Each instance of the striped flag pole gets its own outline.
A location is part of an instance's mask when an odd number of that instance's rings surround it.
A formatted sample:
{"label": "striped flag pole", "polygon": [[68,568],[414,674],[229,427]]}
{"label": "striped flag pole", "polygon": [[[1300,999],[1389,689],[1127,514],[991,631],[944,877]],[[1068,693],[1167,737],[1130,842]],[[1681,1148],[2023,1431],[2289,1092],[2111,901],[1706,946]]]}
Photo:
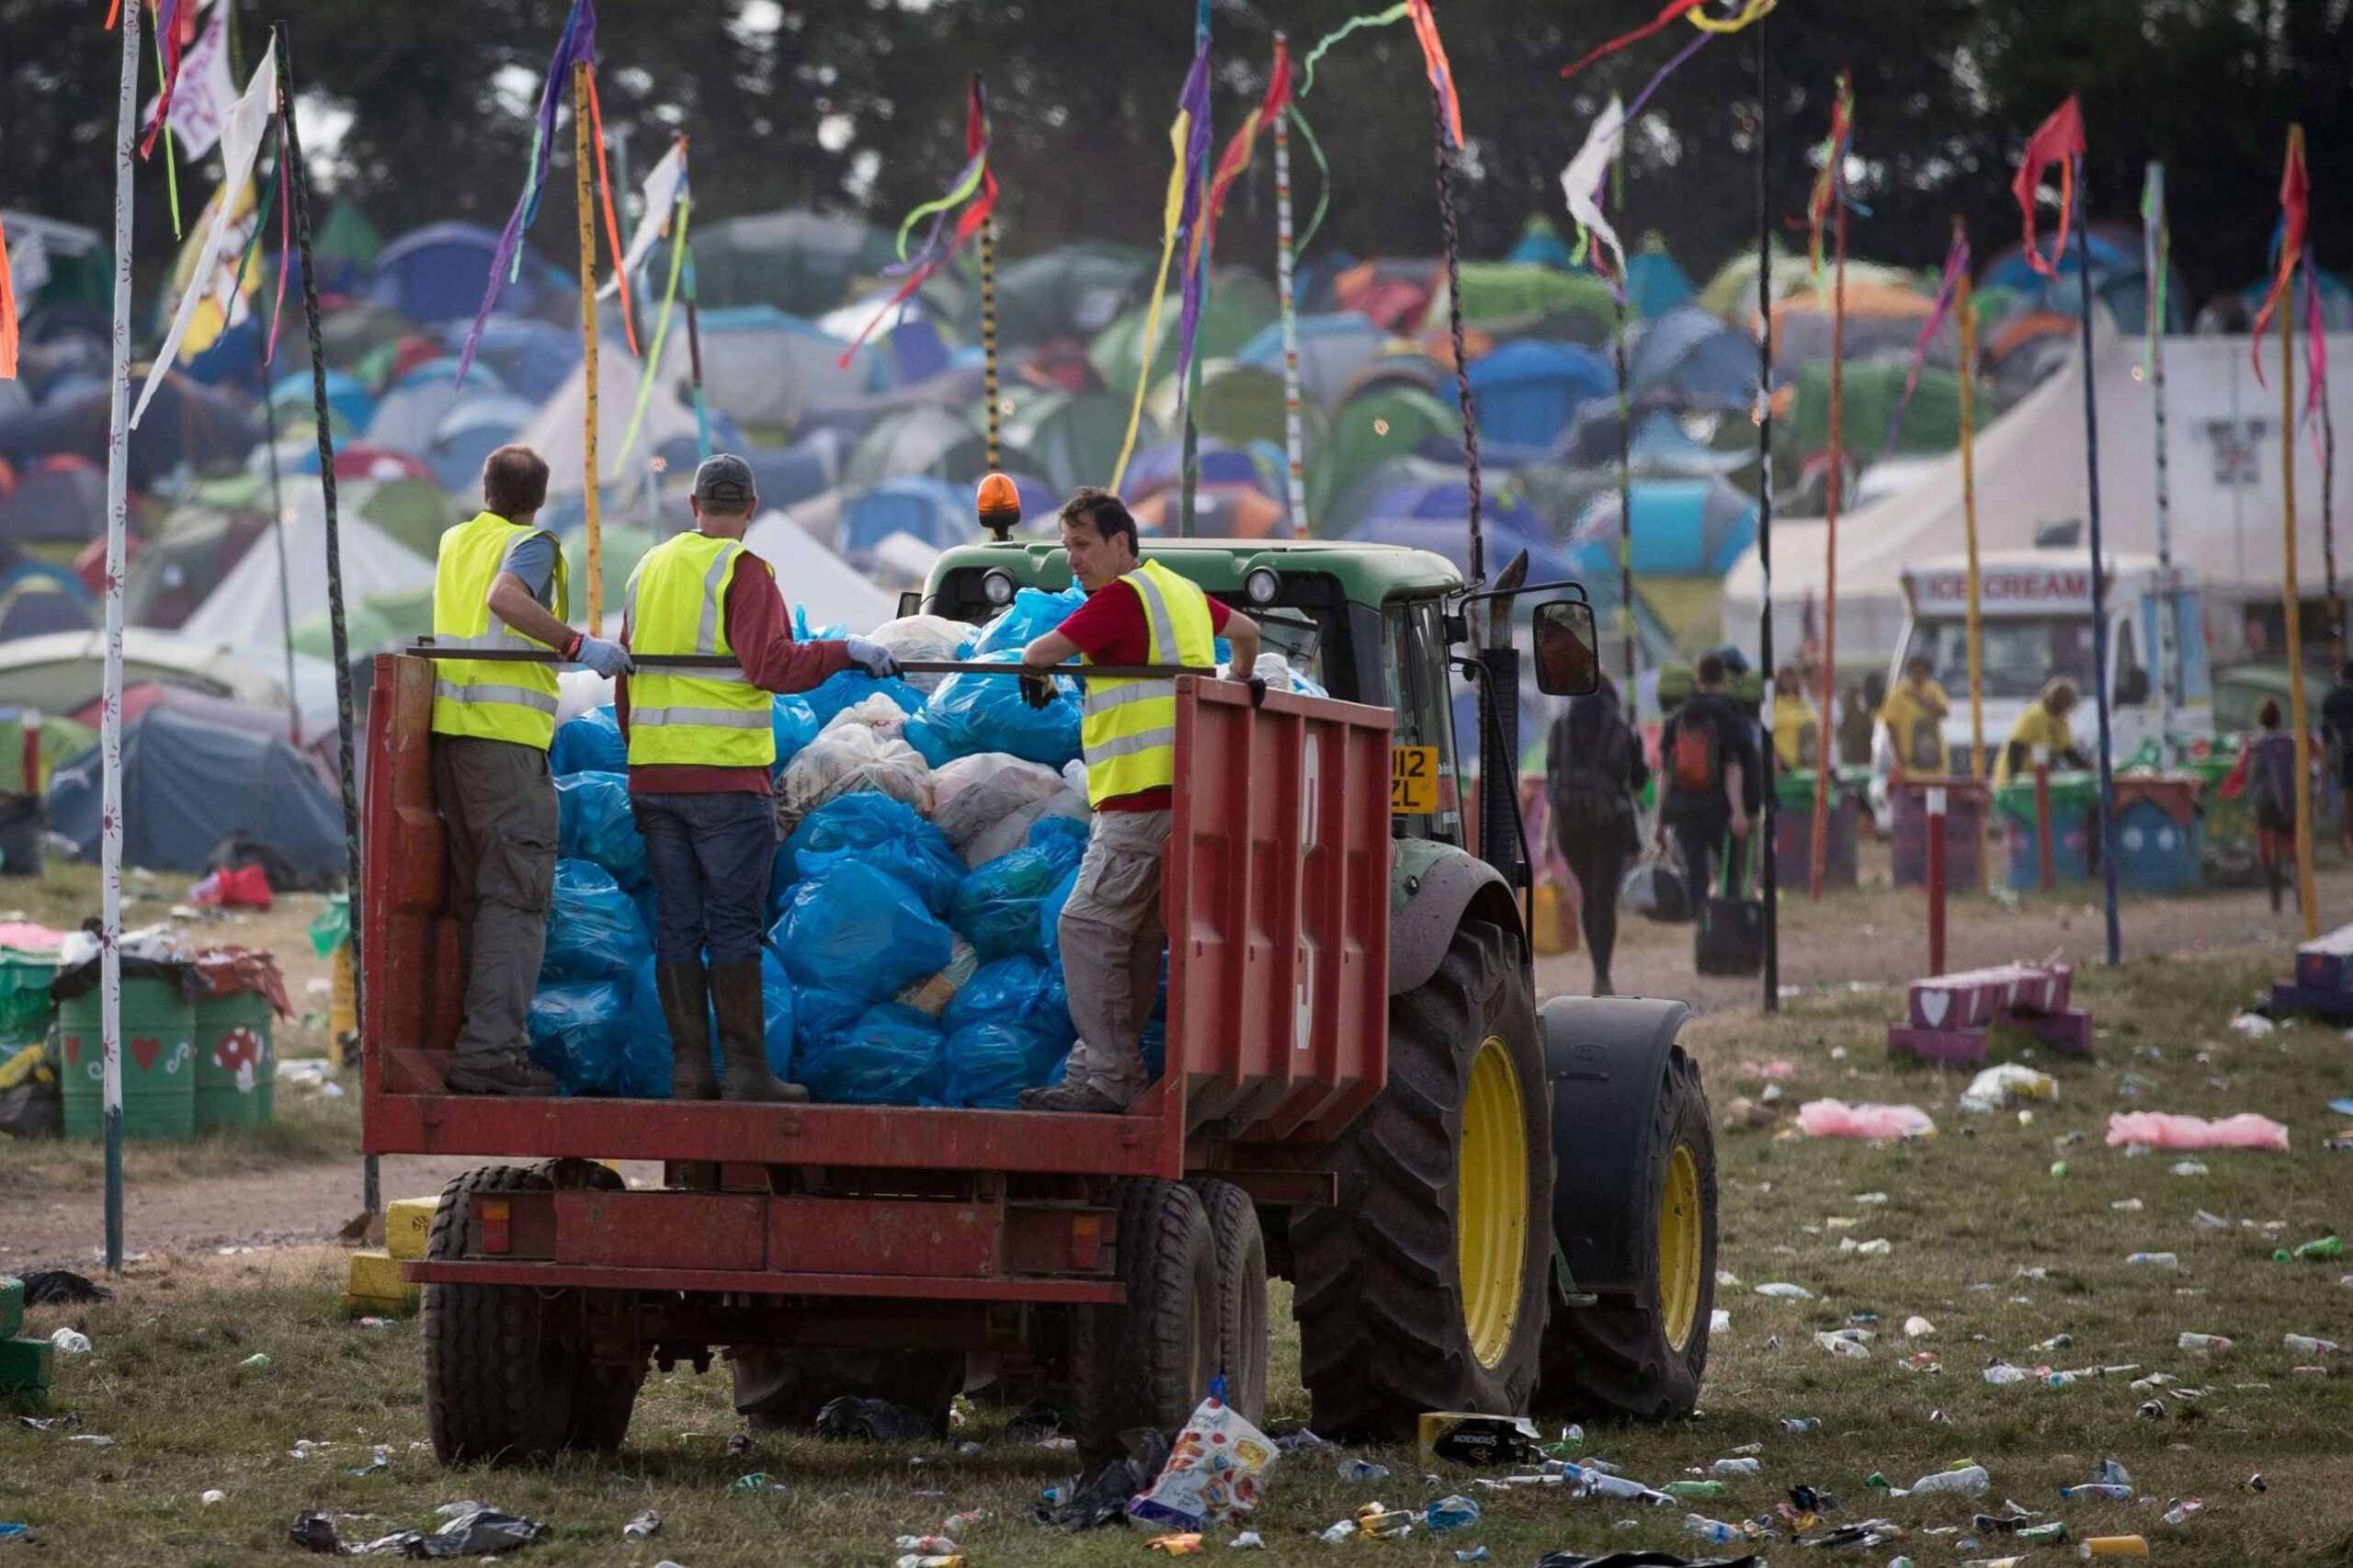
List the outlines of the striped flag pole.
{"label": "striped flag pole", "polygon": [[[1288,108],[1276,118],[1272,129],[1276,178],[1278,248],[1278,288],[1283,343],[1289,506],[1293,535],[1305,538],[1310,532],[1303,481],[1303,453],[1295,298],[1293,213],[1289,152]],[[1288,45],[1285,35],[1279,31],[1274,38],[1279,55]]]}
{"label": "striped flag pole", "polygon": [[[585,388],[585,479],[587,631],[602,636],[602,563],[599,506],[600,473],[598,457],[598,349],[596,301],[595,214],[590,142],[589,65],[583,60],[573,65],[573,85]],[[642,364],[640,375],[653,376],[655,368]]]}

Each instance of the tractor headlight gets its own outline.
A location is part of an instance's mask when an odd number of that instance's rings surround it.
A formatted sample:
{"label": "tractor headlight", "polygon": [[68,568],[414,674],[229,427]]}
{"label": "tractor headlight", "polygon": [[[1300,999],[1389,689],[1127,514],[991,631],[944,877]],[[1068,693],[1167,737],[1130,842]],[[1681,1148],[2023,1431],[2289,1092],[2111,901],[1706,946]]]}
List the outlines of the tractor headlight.
{"label": "tractor headlight", "polygon": [[1271,604],[1275,598],[1279,585],[1278,575],[1271,568],[1261,566],[1252,570],[1246,574],[1244,586],[1245,595],[1251,603],[1261,606]]}
{"label": "tractor headlight", "polygon": [[1016,597],[1017,585],[1012,574],[1002,568],[992,568],[983,573],[982,583],[983,596],[992,606],[1002,608],[1010,604]]}

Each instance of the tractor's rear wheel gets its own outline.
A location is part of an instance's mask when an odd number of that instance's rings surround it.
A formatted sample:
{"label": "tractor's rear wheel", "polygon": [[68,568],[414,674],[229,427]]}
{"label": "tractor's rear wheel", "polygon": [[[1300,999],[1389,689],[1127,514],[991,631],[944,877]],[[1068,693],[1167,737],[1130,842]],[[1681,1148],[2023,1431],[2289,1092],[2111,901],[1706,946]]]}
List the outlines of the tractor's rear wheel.
{"label": "tractor's rear wheel", "polygon": [[[543,1462],[564,1447],[574,1422],[575,1361],[560,1342],[541,1292],[526,1287],[428,1284],[422,1290],[421,1316],[426,1414],[434,1450],[444,1465],[484,1461],[502,1464]],[[426,1257],[439,1262],[462,1258],[472,1199],[477,1195],[548,1191],[552,1185],[544,1170],[494,1165],[466,1173],[446,1187],[428,1232]]]}
{"label": "tractor's rear wheel", "polygon": [[1563,1414],[1655,1420],[1687,1415],[1696,1408],[1706,1363],[1715,1282],[1717,1248],[1716,1176],[1711,1121],[1699,1065],[1678,1046],[1671,1049],[1653,1107],[1648,1168],[1641,1174],[1643,1213],[1655,1218],[1640,1232],[1644,1243],[1630,1290],[1601,1291],[1592,1306],[1556,1308],[1544,1342],[1542,1405]]}
{"label": "tractor's rear wheel", "polygon": [[1225,1379],[1225,1403],[1254,1424],[1263,1424],[1267,1369],[1267,1251],[1257,1212],[1247,1194],[1223,1180],[1205,1178],[1191,1182],[1210,1221],[1215,1252],[1217,1281],[1215,1301],[1218,1350],[1211,1370]]}
{"label": "tractor's rear wheel", "polygon": [[1421,1412],[1451,1410],[1516,1415],[1534,1392],[1547,1309],[1552,1181],[1548,1088],[1540,1030],[1515,937],[1492,922],[1464,921],[1434,976],[1421,987],[1390,999],[1388,1086],[1334,1149],[1337,1205],[1294,1211],[1290,1232],[1302,1365],[1316,1431],[1336,1437],[1397,1440],[1412,1436]]}
{"label": "tractor's rear wheel", "polygon": [[1209,1216],[1195,1190],[1180,1182],[1139,1178],[1115,1184],[1117,1268],[1128,1300],[1120,1307],[1077,1307],[1070,1312],[1069,1365],[1072,1425],[1083,1456],[1090,1460],[1119,1452],[1119,1432],[1149,1426],[1169,1434],[1182,1426],[1216,1373],[1220,1351],[1220,1280],[1217,1243]]}

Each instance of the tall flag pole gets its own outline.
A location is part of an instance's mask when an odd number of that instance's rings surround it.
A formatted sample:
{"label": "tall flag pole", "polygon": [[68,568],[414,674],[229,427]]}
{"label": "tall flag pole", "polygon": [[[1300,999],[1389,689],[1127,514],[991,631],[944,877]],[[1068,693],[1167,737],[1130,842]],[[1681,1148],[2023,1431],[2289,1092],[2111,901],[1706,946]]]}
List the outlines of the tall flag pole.
{"label": "tall flag pole", "polygon": [[[310,201],[310,186],[299,135],[298,94],[291,74],[290,40],[282,23],[274,31],[279,88],[279,108],[283,154],[290,171],[290,194],[303,285],[303,305],[313,374],[313,407],[324,508],[324,533],[331,642],[336,681],[339,782],[345,831],[347,872],[356,908],[362,881],[355,739],[355,705],[342,568],[337,499]],[[349,938],[356,996],[365,1037],[368,993],[363,954],[364,922],[354,921]],[[378,1161],[371,1153],[363,1162],[363,1208],[371,1218],[382,1212]]]}
{"label": "tall flag pole", "polygon": [[2161,758],[2169,764],[2174,755],[2175,713],[2181,701],[2177,585],[2173,566],[2163,341],[2166,327],[2170,242],[2162,164],[2152,160],[2146,165],[2142,209],[2145,300],[2145,346],[2143,372],[2151,386],[2154,439],[2154,511],[2159,596],[2157,621],[2160,679],[2157,691]]}
{"label": "tall flag pole", "polygon": [[[600,514],[601,474],[598,455],[599,358],[597,319],[596,210],[593,193],[590,150],[589,62],[576,58],[572,67],[581,317],[584,355],[584,460],[586,571],[585,597],[587,630],[593,635],[602,635],[602,563]],[[652,378],[655,368],[641,364],[641,379]]]}
{"label": "tall flag pole", "polygon": [[[1771,544],[1773,497],[1771,391],[1772,321],[1770,311],[1771,233],[1769,176],[1770,77],[1768,32],[1762,17],[1756,22],[1756,149],[1758,341],[1756,417],[1758,431],[1758,553],[1761,581],[1759,623],[1760,666],[1768,683],[1775,676]],[[1773,777],[1776,756],[1770,743],[1760,748],[1763,767],[1761,886],[1764,908],[1763,1008],[1768,1014],[1779,1012],[1779,973],[1778,942],[1778,793]],[[1834,766],[1830,716],[1826,710],[1817,722],[1816,771]]]}
{"label": "tall flag pole", "polygon": [[[1290,110],[1287,105],[1271,126],[1275,164],[1279,305],[1283,342],[1288,499],[1293,534],[1307,538],[1310,529],[1303,480],[1303,455],[1295,290],[1293,212],[1289,146]],[[1279,30],[1275,33],[1276,69],[1287,73],[1289,54],[1286,34]]]}
{"label": "tall flag pole", "polygon": [[133,0],[121,16],[122,47],[116,145],[114,279],[108,457],[104,665],[101,712],[101,917],[100,944],[105,1264],[108,1272],[119,1272],[125,1250],[121,1154],[123,1091],[120,1040],[121,707],[127,513],[133,171],[137,142],[136,98],[141,6]]}
{"label": "tall flag pole", "polygon": [[[1832,335],[1829,370],[1829,455],[1825,510],[1825,574],[1823,624],[1820,709],[1824,724],[1834,707],[1837,524],[1843,488],[1843,364],[1847,200],[1844,165],[1852,136],[1853,99],[1850,74],[1839,74],[1831,130],[1823,148],[1823,166],[1812,198],[1812,257],[1818,288],[1822,224],[1826,214],[1834,228],[1834,264]],[[1810,897],[1819,903],[1824,888],[1829,813],[1829,769],[1816,767],[1809,878]]]}
{"label": "tall flag pole", "polygon": [[691,194],[682,197],[678,220],[681,226],[679,251],[683,263],[682,277],[690,369],[690,389],[697,426],[698,461],[709,459],[713,453],[699,337],[695,267],[691,245],[684,236],[691,214]]}
{"label": "tall flag pole", "polygon": [[[2088,497],[2087,528],[2092,562],[2091,584],[2097,725],[2103,889],[2108,965],[2114,967],[2120,961],[2113,769],[2113,746],[2109,679],[2109,660],[2098,464],[2098,447],[2093,347],[2093,298],[2087,241],[2089,223],[2081,205],[2076,214],[2076,254],[2081,307]],[[2086,199],[2080,171],[2076,181],[2078,204]],[[2076,167],[2081,170],[2083,153],[2075,153]]]}
{"label": "tall flag pole", "polygon": [[2300,907],[2306,941],[2318,937],[2318,916],[2312,860],[2313,807],[2309,767],[2304,765],[2308,733],[2308,712],[2302,666],[2295,499],[2294,328],[2296,272],[2307,241],[2309,190],[2302,126],[2290,125],[2279,192],[2282,211],[2279,260],[2270,289],[2256,319],[2250,352],[2259,380],[2261,342],[2268,318],[2276,312],[2279,316],[2282,413],[2283,560],[2283,604],[2291,705],[2291,733],[2295,739],[2295,838]]}
{"label": "tall flag pole", "polygon": [[1460,290],[1460,239],[1451,183],[1451,153],[1462,147],[1461,103],[1428,0],[1407,0],[1407,14],[1422,49],[1435,119],[1435,167],[1449,312],[1450,343],[1462,424],[1468,508],[1468,562],[1471,582],[1483,585],[1485,580],[1481,480],[1474,398],[1469,375]]}
{"label": "tall flag pole", "polygon": [[[999,364],[996,306],[994,219],[992,210],[984,215],[979,228],[980,315],[986,406],[986,463],[992,472],[1000,469],[1002,410],[1000,403]],[[972,73],[972,94],[975,102],[984,102],[981,74]]]}
{"label": "tall flag pole", "polygon": [[1953,220],[1954,245],[1961,259],[1957,289],[1961,361],[1959,443],[1967,560],[1966,641],[1972,742],[1970,778],[1982,783],[1987,776],[1983,702],[1982,581],[1974,476],[1973,447],[1978,321],[1968,262],[1965,221],[1957,215]]}

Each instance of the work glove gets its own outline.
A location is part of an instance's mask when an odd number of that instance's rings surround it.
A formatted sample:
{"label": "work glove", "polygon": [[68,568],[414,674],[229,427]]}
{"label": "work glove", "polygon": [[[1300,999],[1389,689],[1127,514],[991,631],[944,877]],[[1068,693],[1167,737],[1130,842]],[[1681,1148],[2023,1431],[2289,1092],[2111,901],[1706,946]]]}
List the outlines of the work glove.
{"label": "work glove", "polygon": [[609,678],[634,672],[634,665],[629,651],[617,642],[584,634],[573,654],[574,661],[588,668],[600,676]]}
{"label": "work glove", "polygon": [[869,639],[854,636],[844,640],[849,662],[877,680],[900,674],[900,665],[895,656],[888,648]]}
{"label": "work glove", "polygon": [[1042,710],[1051,705],[1058,696],[1052,677],[1044,674],[1029,673],[1019,676],[1022,695],[1029,707]]}

